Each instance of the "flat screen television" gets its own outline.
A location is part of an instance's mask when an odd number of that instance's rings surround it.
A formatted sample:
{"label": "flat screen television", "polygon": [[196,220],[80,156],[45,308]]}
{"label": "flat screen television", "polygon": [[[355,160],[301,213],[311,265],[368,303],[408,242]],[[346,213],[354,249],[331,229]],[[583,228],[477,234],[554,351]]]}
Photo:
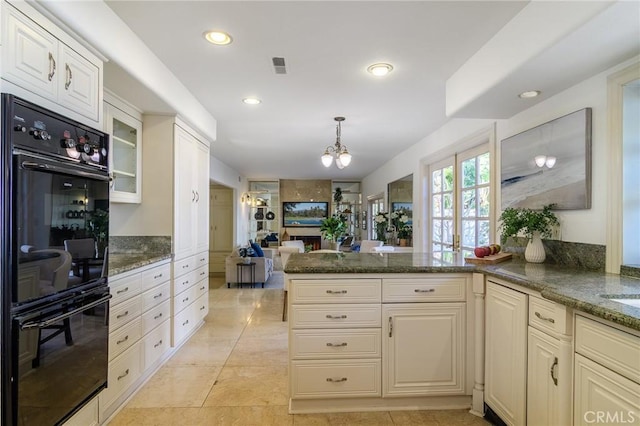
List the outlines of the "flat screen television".
{"label": "flat screen television", "polygon": [[328,217],[329,207],[328,202],[283,202],[283,208],[282,212],[283,222],[283,227],[320,227],[322,220]]}

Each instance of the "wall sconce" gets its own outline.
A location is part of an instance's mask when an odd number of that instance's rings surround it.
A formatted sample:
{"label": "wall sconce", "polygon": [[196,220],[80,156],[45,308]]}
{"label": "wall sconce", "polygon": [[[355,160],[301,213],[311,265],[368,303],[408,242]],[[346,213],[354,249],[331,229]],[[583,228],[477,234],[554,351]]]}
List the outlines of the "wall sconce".
{"label": "wall sconce", "polygon": [[554,156],[552,156],[538,155],[534,157],[535,164],[542,169],[546,164],[547,168],[552,168],[556,164],[557,158]]}
{"label": "wall sconce", "polygon": [[244,204],[251,205],[251,196],[250,194],[245,192],[245,193],[242,194],[241,201]]}

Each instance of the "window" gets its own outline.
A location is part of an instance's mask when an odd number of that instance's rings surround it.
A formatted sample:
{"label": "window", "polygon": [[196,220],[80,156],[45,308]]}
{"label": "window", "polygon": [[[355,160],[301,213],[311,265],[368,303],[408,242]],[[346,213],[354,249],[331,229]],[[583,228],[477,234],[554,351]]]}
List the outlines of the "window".
{"label": "window", "polygon": [[485,143],[478,147],[459,153],[428,166],[428,180],[430,207],[430,235],[429,248],[434,253],[453,251],[462,251],[465,256],[471,254],[476,246],[489,244],[492,235],[491,216],[491,156],[489,150],[489,144]]}
{"label": "window", "polygon": [[380,194],[379,195],[373,196],[368,199],[369,209],[370,215],[368,221],[368,234],[371,239],[376,239],[376,229],[375,216],[380,212],[385,212],[384,194]]}

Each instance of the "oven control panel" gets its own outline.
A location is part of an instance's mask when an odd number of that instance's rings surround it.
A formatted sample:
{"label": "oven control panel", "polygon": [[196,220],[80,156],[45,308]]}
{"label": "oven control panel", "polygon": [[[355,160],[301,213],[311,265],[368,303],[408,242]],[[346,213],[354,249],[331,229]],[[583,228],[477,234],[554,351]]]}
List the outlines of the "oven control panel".
{"label": "oven control panel", "polygon": [[10,119],[12,123],[5,123],[5,129],[12,128],[11,141],[12,147],[17,147],[38,153],[53,155],[80,162],[106,170],[108,166],[108,135],[104,133],[59,115],[51,111],[36,106],[18,98],[12,97],[10,118],[5,115],[5,120]]}

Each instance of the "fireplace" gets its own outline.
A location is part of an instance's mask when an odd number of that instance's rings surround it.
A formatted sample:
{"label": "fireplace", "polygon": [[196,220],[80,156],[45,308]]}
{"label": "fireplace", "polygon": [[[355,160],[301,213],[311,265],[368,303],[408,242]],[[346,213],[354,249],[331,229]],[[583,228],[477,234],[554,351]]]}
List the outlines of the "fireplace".
{"label": "fireplace", "polygon": [[313,251],[318,250],[322,249],[321,248],[322,241],[320,236],[313,236],[295,235],[291,235],[290,238],[292,240],[302,240],[305,246],[309,246],[310,245],[312,246],[311,250]]}

